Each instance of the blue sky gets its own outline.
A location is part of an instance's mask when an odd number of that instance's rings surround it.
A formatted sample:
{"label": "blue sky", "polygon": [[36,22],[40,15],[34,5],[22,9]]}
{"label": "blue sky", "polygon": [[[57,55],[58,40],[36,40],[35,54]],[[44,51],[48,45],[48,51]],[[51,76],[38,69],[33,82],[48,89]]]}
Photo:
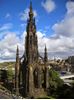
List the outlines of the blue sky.
{"label": "blue sky", "polygon": [[[12,23],[13,25],[13,29],[12,27],[11,31],[19,31],[19,33],[24,31],[25,27],[24,26],[22,29],[21,24],[26,24],[26,21],[25,20],[21,20],[20,18],[20,14],[25,12],[23,11],[28,8],[29,8],[30,0],[0,0],[0,25],[2,25],[6,23],[6,24],[8,23]],[[45,31],[48,31],[45,33],[48,35],[52,34],[52,30],[51,29],[52,25],[59,21],[63,18],[66,11],[66,9],[65,4],[67,0],[61,0],[61,3],[60,0],[54,0],[55,4],[56,5],[57,5],[54,10],[50,11],[52,12],[47,12],[43,7],[41,4],[42,2],[44,3],[47,1],[43,0],[32,0],[33,9],[36,10],[37,16],[37,18],[35,18],[39,21],[35,24],[37,24],[37,28],[38,30],[42,30],[42,32]],[[46,27],[49,27],[49,29],[47,30],[46,29]],[[5,16],[10,15],[7,17]]]}
{"label": "blue sky", "polygon": [[[74,44],[73,46],[74,38],[74,34],[73,36],[74,28],[73,30],[74,22],[74,0],[32,0],[32,4],[34,13],[36,20],[37,31],[38,39],[39,49],[40,53],[42,51],[43,53],[45,43],[47,46],[49,57],[49,58],[58,57],[58,58],[62,57],[66,57],[74,54]],[[30,0],[0,0],[0,61],[11,60],[15,59],[16,46],[18,43],[20,51],[20,54],[21,56],[24,49],[24,42],[26,31],[26,27],[28,15],[29,8],[30,2]]]}

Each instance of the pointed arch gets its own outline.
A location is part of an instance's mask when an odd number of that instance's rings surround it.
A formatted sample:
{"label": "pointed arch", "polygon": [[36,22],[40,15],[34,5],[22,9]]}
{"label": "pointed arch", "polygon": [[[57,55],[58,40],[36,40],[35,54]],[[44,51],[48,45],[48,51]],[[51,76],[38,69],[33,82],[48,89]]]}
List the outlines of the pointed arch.
{"label": "pointed arch", "polygon": [[35,69],[33,73],[34,81],[34,87],[36,88],[40,88],[41,86],[41,72],[39,68],[38,67],[36,68]]}
{"label": "pointed arch", "polygon": [[38,68],[36,68],[33,73],[34,79],[34,87],[37,88],[38,88]]}

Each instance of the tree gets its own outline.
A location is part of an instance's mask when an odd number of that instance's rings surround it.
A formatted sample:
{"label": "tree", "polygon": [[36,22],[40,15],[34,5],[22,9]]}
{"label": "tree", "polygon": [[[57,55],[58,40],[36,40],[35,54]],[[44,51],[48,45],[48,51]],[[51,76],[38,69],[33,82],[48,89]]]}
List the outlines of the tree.
{"label": "tree", "polygon": [[56,92],[58,87],[62,86],[64,82],[60,79],[59,75],[55,70],[51,68],[50,70],[49,68],[49,95],[51,95],[55,97],[57,95]]}
{"label": "tree", "polygon": [[7,75],[7,71],[5,70],[1,70],[0,72],[1,76],[0,77],[1,81],[5,83],[5,81],[6,83],[8,79]]}
{"label": "tree", "polygon": [[9,68],[7,72],[8,80],[11,81],[12,81],[13,76],[14,76],[13,72],[11,68]]}

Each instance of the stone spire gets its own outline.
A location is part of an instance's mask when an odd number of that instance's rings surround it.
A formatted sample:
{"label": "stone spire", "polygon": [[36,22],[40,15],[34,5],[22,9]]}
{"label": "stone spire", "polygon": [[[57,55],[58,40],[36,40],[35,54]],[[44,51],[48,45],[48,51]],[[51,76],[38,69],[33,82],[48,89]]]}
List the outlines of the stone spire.
{"label": "stone spire", "polygon": [[37,38],[36,31],[35,18],[33,16],[32,3],[33,2],[30,2],[30,6],[29,17],[26,29],[27,33],[25,41],[25,52],[26,58],[29,63],[33,63],[33,62],[38,60],[38,42]]}
{"label": "stone spire", "polygon": [[17,45],[16,55],[16,59],[15,68],[15,89],[16,95],[19,95],[19,69],[20,65],[19,62],[19,50]]}
{"label": "stone spire", "polygon": [[48,59],[47,54],[47,49],[45,44],[44,55],[44,62],[47,62]]}
{"label": "stone spire", "polygon": [[30,0],[30,6],[29,10],[30,8],[29,15],[30,19],[34,18],[33,17],[33,13],[32,6],[32,2]]}
{"label": "stone spire", "polygon": [[48,63],[47,51],[46,45],[45,44],[45,49],[44,56],[44,60],[45,72],[45,86],[46,90],[48,90],[49,84],[49,71],[47,61]]}

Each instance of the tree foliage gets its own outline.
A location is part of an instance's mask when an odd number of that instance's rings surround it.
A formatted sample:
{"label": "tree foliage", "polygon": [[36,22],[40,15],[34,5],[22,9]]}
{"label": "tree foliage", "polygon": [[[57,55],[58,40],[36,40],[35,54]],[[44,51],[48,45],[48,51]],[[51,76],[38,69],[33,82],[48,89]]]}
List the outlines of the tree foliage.
{"label": "tree foliage", "polygon": [[63,85],[63,81],[60,79],[59,75],[54,69],[50,69],[49,72],[49,95],[55,96],[56,94],[57,88]]}
{"label": "tree foliage", "polygon": [[71,84],[71,86],[66,85],[68,84],[64,84],[64,82],[59,78],[59,74],[53,69],[50,69],[49,72],[49,95],[55,98],[62,99],[74,99],[74,83]]}
{"label": "tree foliage", "polygon": [[54,69],[50,69],[49,72],[49,83],[52,87],[52,85],[56,88],[61,85],[63,84],[63,80],[60,79],[59,75]]}
{"label": "tree foliage", "polygon": [[13,75],[13,71],[10,67],[9,70],[7,72],[8,80],[12,80],[14,73]]}

